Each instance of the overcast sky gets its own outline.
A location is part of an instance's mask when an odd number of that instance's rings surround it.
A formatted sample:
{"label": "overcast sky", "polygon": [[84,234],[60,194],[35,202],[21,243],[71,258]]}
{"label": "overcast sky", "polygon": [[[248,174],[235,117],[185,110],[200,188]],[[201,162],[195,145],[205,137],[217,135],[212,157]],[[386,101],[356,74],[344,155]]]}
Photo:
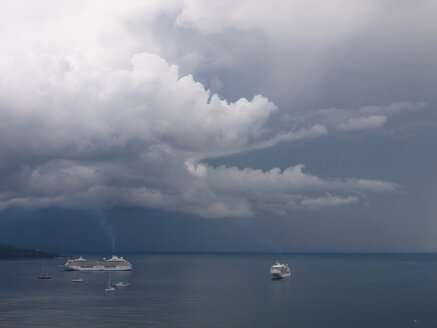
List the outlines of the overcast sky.
{"label": "overcast sky", "polygon": [[[435,1],[243,1],[52,1],[0,1],[0,241],[66,250],[109,250],[115,238],[118,250],[168,251],[437,251],[437,112],[437,22]],[[74,231],[83,229],[96,233],[73,242],[64,242]]]}

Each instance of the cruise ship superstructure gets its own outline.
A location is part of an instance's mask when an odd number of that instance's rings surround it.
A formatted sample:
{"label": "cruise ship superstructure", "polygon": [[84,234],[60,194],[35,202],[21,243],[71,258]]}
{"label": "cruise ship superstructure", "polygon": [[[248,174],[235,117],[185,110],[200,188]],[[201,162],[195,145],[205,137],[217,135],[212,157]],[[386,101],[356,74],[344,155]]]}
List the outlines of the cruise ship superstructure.
{"label": "cruise ship superstructure", "polygon": [[68,260],[62,267],[67,271],[132,271],[132,264],[127,261],[122,257],[118,257],[114,255],[110,259],[94,260],[88,260],[82,257],[82,256],[76,259]]}
{"label": "cruise ship superstructure", "polygon": [[287,264],[283,264],[278,262],[276,262],[276,264],[271,267],[270,272],[272,276],[272,279],[281,279],[287,277],[288,277],[291,275],[291,271]]}

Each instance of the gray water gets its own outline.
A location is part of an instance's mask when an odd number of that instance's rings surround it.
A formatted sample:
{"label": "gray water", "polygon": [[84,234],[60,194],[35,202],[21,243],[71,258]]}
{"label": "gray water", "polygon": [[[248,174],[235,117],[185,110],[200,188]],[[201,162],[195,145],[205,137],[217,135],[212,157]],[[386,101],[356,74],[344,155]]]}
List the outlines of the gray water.
{"label": "gray water", "polygon": [[[111,273],[111,282],[122,281],[130,282],[131,287],[105,293],[109,272],[91,272],[85,273],[60,271],[56,266],[66,261],[46,260],[24,261],[0,261],[0,327],[277,327],[437,327],[437,255],[286,255],[281,257],[263,254],[244,254],[232,255],[205,254],[167,255],[124,255],[135,266],[132,272]],[[268,268],[278,259],[288,263],[292,270],[292,277],[278,281],[271,281]],[[52,276],[52,280],[37,280],[43,264]],[[84,278],[84,283],[71,283],[74,278]],[[87,257],[98,258],[102,254]]]}

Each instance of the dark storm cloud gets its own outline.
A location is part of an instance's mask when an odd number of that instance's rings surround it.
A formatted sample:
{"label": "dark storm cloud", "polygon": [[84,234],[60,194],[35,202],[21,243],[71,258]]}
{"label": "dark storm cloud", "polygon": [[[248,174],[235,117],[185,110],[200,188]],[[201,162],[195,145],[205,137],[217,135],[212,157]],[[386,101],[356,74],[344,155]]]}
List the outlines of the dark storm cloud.
{"label": "dark storm cloud", "polygon": [[[282,172],[278,169],[267,172],[251,169],[215,168],[199,163],[202,159],[236,153],[253,148],[264,148],[280,142],[317,136],[320,129],[315,125],[306,132],[301,129],[277,135],[274,139],[266,139],[264,126],[270,115],[278,108],[264,97],[256,96],[250,101],[243,98],[231,104],[212,94],[189,76],[179,77],[177,66],[171,66],[157,55],[143,53],[134,55],[131,69],[82,70],[80,65],[75,69],[73,64],[66,65],[61,59],[48,57],[27,58],[24,76],[12,70],[11,80],[26,80],[17,90],[13,83],[5,83],[3,89],[2,151],[4,155],[0,163],[5,167],[16,166],[15,178],[3,187],[1,206],[33,206],[38,207],[55,206],[86,207],[131,206],[150,207],[189,212],[210,217],[237,216],[251,216],[255,207],[268,207],[266,203],[275,202],[278,212],[288,208],[303,206],[309,197],[306,192],[318,193],[335,192],[346,194],[352,192],[393,192],[399,188],[396,184],[382,181],[366,180],[325,180],[302,172],[302,166],[292,167]],[[326,197],[319,205],[327,203],[342,204],[341,199],[352,199],[337,197]],[[45,75],[39,72],[44,61]],[[24,90],[20,97],[14,97],[20,90]]]}
{"label": "dark storm cloud", "polygon": [[[272,147],[279,143],[324,137],[332,133],[351,133],[355,131],[382,128],[393,117],[423,107],[422,99],[401,99],[395,94],[382,104],[371,100],[350,107],[318,106],[311,111],[304,112],[288,107],[296,103],[300,92],[314,92],[328,70],[333,50],[373,28],[372,23],[391,9],[372,2],[335,1],[326,6],[317,2],[265,1],[163,1],[158,4],[133,1],[123,5],[113,2],[92,1],[70,11],[59,8],[56,17],[24,23],[12,44],[7,46],[8,33],[1,33],[3,54],[0,63],[0,174],[4,182],[0,191],[0,209],[13,206],[38,207],[51,206],[105,208],[128,206],[187,212],[206,217],[226,217],[253,216],[259,209],[284,214],[297,209],[330,207],[368,201],[366,193],[397,193],[403,188],[395,181],[360,177],[326,178],[305,172],[302,164],[265,170],[232,167],[207,165],[202,160]],[[253,93],[242,85],[246,75],[258,81],[259,92]],[[258,41],[269,44],[268,53],[257,61],[245,61],[254,53],[267,51]],[[11,5],[9,11],[25,19],[34,8],[22,10]],[[180,64],[181,70],[199,77],[203,84],[190,75],[180,74],[178,66],[169,63]],[[405,8],[396,6],[401,18],[407,14]],[[223,93],[219,96],[206,89],[205,85]],[[269,75],[257,74],[266,71],[258,67],[268,67]],[[31,34],[27,33],[31,24],[36,25]],[[12,28],[6,20],[4,32]],[[282,123],[275,122],[275,117],[284,118]],[[306,54],[295,49],[311,49]],[[240,98],[240,92],[249,98]],[[235,68],[238,74],[229,73]]]}

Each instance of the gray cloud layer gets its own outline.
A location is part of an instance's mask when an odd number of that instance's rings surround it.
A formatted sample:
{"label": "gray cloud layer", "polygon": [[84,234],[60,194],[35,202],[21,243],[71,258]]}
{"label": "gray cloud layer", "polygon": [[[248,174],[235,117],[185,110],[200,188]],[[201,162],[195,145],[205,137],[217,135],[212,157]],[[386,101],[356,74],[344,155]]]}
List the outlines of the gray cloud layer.
{"label": "gray cloud layer", "polygon": [[[109,208],[119,206],[131,206],[187,212],[206,217],[227,217],[252,216],[259,210],[283,213],[299,208],[318,208],[356,203],[367,199],[365,193],[396,193],[402,188],[396,183],[376,180],[323,178],[304,172],[302,165],[264,171],[251,168],[213,167],[203,163],[204,159],[271,147],[278,143],[320,137],[329,133],[379,128],[392,116],[423,107],[422,103],[394,102],[385,106],[370,106],[353,109],[325,109],[299,113],[288,112],[283,116],[286,127],[279,129],[269,124],[278,107],[262,94],[229,102],[213,92],[189,75],[180,75],[178,66],[167,63],[166,55],[197,72],[210,63],[214,69],[236,65],[235,58],[227,58],[221,48],[213,55],[208,53],[208,45],[184,54],[170,48],[168,40],[160,41],[159,23],[162,16],[172,20],[175,31],[190,33],[191,29],[214,38],[235,28],[240,33],[257,32],[271,38],[275,49],[281,49],[279,40],[286,32],[299,45],[307,44],[312,47],[326,47],[362,31],[376,9],[375,2],[356,6],[340,0],[332,5],[346,15],[312,3],[304,5],[293,2],[239,2],[165,1],[159,4],[132,1],[129,6],[95,1],[80,5],[71,13],[60,7],[59,18],[52,17],[38,26],[29,38],[27,24],[18,32],[15,43],[3,52],[0,63],[0,176],[3,181],[0,192],[0,210],[12,206],[45,207],[49,206]],[[291,12],[304,19],[298,24],[284,13]],[[222,82],[217,79],[214,85],[219,90]],[[319,24],[306,32],[319,17]],[[310,16],[307,5],[314,9]]]}

